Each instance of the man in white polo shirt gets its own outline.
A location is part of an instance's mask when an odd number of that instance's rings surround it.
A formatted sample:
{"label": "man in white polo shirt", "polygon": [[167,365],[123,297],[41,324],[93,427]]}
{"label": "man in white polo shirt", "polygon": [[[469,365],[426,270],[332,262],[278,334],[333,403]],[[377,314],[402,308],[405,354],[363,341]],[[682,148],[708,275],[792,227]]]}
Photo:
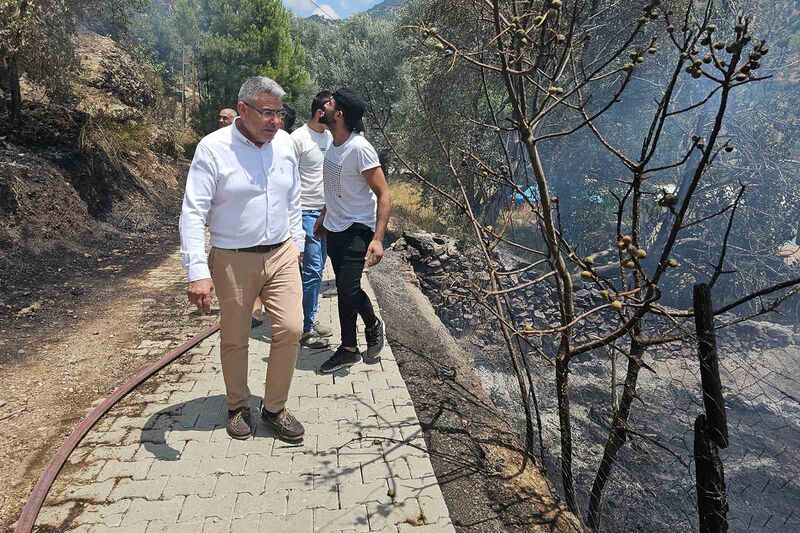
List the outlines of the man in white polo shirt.
{"label": "man in white polo shirt", "polygon": [[300,343],[309,348],[323,348],[329,345],[325,337],[332,336],[332,329],[317,320],[318,303],[323,271],[327,257],[326,240],[318,238],[313,234],[313,228],[325,205],[325,198],[323,182],[323,166],[325,154],[332,142],[332,136],[326,125],[320,122],[325,113],[324,107],[333,95],[330,91],[321,91],[313,98],[311,106],[311,117],[308,122],[291,133],[295,146],[301,181],[301,198],[303,227],[306,234],[305,250],[302,268],[303,298],[303,309],[304,315],[303,332]]}
{"label": "man in white polo shirt", "polygon": [[362,120],[365,109],[364,101],[357,92],[348,88],[342,88],[334,92],[326,107],[324,120],[333,135],[333,142],[325,155],[324,167],[325,207],[315,227],[315,233],[326,236],[328,249],[336,279],[342,343],[330,359],[321,366],[321,373],[329,373],[352,366],[362,360],[356,338],[356,318],[360,315],[365,325],[366,349],[363,358],[367,363],[377,362],[384,343],[383,323],[375,314],[370,300],[360,285],[365,260],[370,267],[382,259],[384,253],[382,241],[389,218],[391,207],[390,193],[375,149],[360,133],[364,130]]}
{"label": "man in white polo shirt", "polygon": [[[221,361],[227,396],[228,420],[225,430],[235,439],[249,439],[253,428],[250,410],[251,395],[248,386],[248,347],[252,306],[256,296],[260,297],[271,320],[272,336],[261,416],[286,441],[297,442],[303,439],[304,428],[285,407],[297,358],[302,327],[302,288],[298,266],[305,244],[300,205],[300,183],[293,143],[288,133],[281,130],[283,88],[267,77],[255,77],[246,81],[240,89],[237,106],[239,115],[231,127],[219,129],[205,137],[198,144],[188,176],[180,223],[181,245],[184,267],[188,270],[189,286],[187,291],[189,299],[202,313],[209,312],[214,289],[220,302]],[[204,225],[208,219],[212,248],[207,258],[205,251]]]}

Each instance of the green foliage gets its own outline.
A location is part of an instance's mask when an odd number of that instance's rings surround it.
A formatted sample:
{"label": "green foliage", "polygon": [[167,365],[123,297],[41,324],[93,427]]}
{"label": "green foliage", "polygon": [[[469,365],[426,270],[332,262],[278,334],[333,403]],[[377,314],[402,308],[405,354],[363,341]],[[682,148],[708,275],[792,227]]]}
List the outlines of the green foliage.
{"label": "green foliage", "polygon": [[41,84],[52,92],[62,93],[74,63],[74,50],[71,39],[79,9],[77,3],[60,0],[54,2],[9,0],[0,4],[0,63],[8,68],[7,76],[15,76],[11,72],[12,65],[16,67],[16,79],[26,75],[30,80]]}
{"label": "green foliage", "polygon": [[197,111],[198,126],[207,130],[213,129],[216,115],[220,107],[232,107],[236,102],[239,88],[247,78],[257,75],[267,76],[277,81],[286,91],[289,100],[293,99],[309,80],[305,68],[305,53],[298,40],[290,35],[290,16],[280,0],[199,0],[195,3],[190,0],[178,12],[177,27],[187,41],[199,43],[197,58],[201,71],[202,104]]}
{"label": "green foliage", "polygon": [[[181,49],[182,43],[173,20],[168,16],[170,0],[153,0],[142,13],[138,13],[132,20],[125,41],[139,55],[159,64],[167,81],[174,83],[180,73]],[[174,13],[179,9],[178,5],[185,4],[185,0],[178,0],[172,8]]]}
{"label": "green foliage", "polygon": [[79,22],[88,29],[97,33],[108,36],[119,42],[129,36],[130,21],[138,14],[146,10],[151,5],[151,0],[83,0],[71,0],[82,6]]}
{"label": "green foliage", "polygon": [[295,31],[305,49],[311,81],[297,101],[300,117],[305,118],[310,113],[309,104],[314,94],[322,89],[334,90],[344,86],[352,87],[365,97],[368,107],[365,123],[369,139],[380,150],[386,147],[380,130],[385,129],[387,135],[413,135],[413,128],[407,128],[406,112],[416,107],[409,60],[411,43],[407,34],[394,21],[376,20],[365,14],[358,14],[335,24],[313,20],[293,20]]}
{"label": "green foliage", "polygon": [[173,7],[173,15],[171,27],[173,28],[175,34],[183,45],[194,47],[198,45],[201,35],[198,5],[196,0],[177,0]]}

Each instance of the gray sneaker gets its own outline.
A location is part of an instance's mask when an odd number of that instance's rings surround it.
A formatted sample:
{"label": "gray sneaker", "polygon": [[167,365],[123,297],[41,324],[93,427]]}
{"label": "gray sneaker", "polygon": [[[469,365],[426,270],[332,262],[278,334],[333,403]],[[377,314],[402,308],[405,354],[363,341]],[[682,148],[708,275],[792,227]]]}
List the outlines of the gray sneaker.
{"label": "gray sneaker", "polygon": [[336,297],[337,295],[337,288],[334,286],[325,291],[321,294],[321,298],[327,298]]}
{"label": "gray sneaker", "polygon": [[300,340],[300,344],[308,348],[314,349],[318,349],[325,348],[329,346],[328,340],[321,337],[317,332],[312,330],[311,332],[307,332],[302,335]]}
{"label": "gray sneaker", "polygon": [[320,324],[319,321],[315,321],[313,325],[313,330],[321,337],[328,337],[332,336],[333,332],[332,328],[328,326]]}

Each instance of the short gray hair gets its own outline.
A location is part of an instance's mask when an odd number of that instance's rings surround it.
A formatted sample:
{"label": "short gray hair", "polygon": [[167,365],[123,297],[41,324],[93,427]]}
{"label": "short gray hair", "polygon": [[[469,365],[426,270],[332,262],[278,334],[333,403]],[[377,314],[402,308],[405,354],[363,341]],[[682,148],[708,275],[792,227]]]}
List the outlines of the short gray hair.
{"label": "short gray hair", "polygon": [[258,94],[263,93],[281,98],[286,94],[282,87],[277,82],[267,77],[261,76],[257,76],[251,78],[244,82],[240,89],[238,96],[238,100],[252,104],[254,104]]}

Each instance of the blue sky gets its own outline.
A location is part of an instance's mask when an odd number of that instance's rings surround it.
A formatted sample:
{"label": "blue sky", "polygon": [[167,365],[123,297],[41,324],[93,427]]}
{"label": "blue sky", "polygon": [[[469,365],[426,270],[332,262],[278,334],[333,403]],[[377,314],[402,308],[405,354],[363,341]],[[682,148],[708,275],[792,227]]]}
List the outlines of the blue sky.
{"label": "blue sky", "polygon": [[323,16],[327,15],[331,18],[345,18],[354,13],[365,11],[383,0],[312,0],[283,0],[283,5],[296,15],[303,17],[307,17],[315,13],[318,14],[319,10],[314,4],[318,4],[324,12]]}

